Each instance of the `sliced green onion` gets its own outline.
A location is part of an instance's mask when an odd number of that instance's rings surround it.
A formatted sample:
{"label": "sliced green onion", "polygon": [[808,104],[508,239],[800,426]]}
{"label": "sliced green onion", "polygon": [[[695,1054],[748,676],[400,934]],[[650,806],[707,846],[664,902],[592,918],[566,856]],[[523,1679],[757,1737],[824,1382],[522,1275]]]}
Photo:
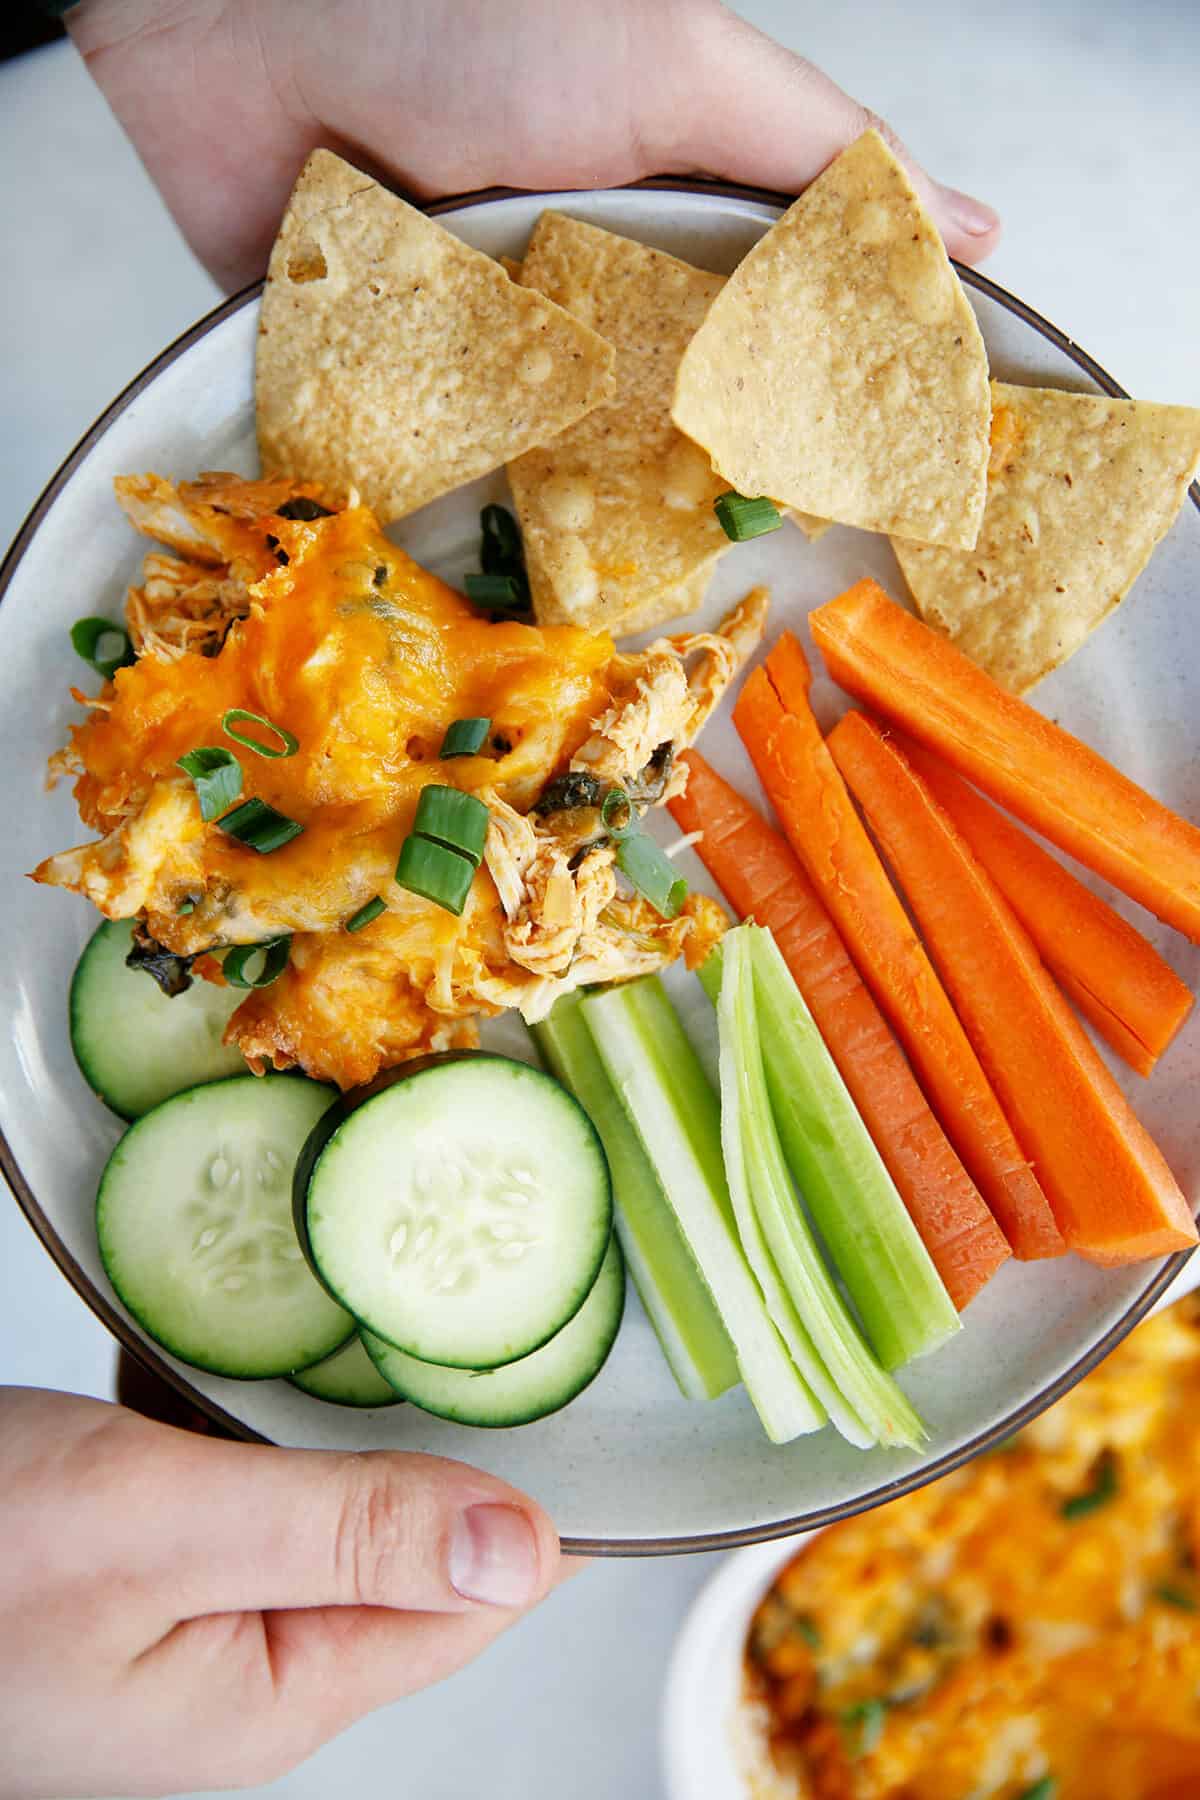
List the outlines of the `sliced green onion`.
{"label": "sliced green onion", "polygon": [[813,1653],[820,1652],[822,1645],[821,1631],[810,1614],[795,1614],[792,1618],[792,1629]]}
{"label": "sliced green onion", "polygon": [[478,753],[486,741],[491,722],[488,717],[474,717],[455,720],[447,729],[440,751],[441,760],[461,756],[472,756]]}
{"label": "sliced green onion", "polygon": [[355,933],[364,928],[386,910],[386,903],[380,896],[376,895],[353,914],[344,927],[348,932]]}
{"label": "sliced green onion", "polygon": [[195,787],[202,817],[206,822],[215,820],[237,801],[242,791],[243,773],[237,758],[230,750],[215,746],[199,746],[177,759],[177,763],[191,778]]}
{"label": "sliced green onion", "polygon": [[688,890],[688,883],[676,870],[659,846],[644,833],[636,832],[620,840],[616,855],[616,865],[638,891],[663,918],[672,919],[677,915]]}
{"label": "sliced green onion", "polygon": [[[290,957],[291,935],[284,935],[261,943],[236,946],[226,954],[222,966],[225,979],[232,986],[243,989],[259,989],[271,985],[287,966]],[[247,966],[260,954],[264,959],[257,975],[247,974]]]}
{"label": "sliced green onion", "polygon": [[516,576],[524,573],[524,554],[520,528],[513,514],[504,506],[493,504],[483,507],[480,517],[481,535],[481,567],[486,574],[504,574]]}
{"label": "sliced green onion", "polygon": [[601,820],[610,837],[618,841],[626,838],[638,829],[639,819],[627,794],[620,787],[612,787],[606,794],[601,806]]}
{"label": "sliced green onion", "polygon": [[474,878],[476,865],[458,851],[414,833],[404,841],[394,875],[398,885],[425,898],[458,916],[462,912]]}
{"label": "sliced green onion", "polygon": [[414,833],[443,845],[470,859],[475,866],[482,858],[489,822],[488,808],[475,797],[458,789],[431,783],[422,789],[413,826]]}
{"label": "sliced green onion", "polygon": [[471,573],[464,577],[464,587],[467,597],[474,604],[498,611],[521,611],[526,609],[528,601],[514,576],[505,574]]}
{"label": "sliced green onion", "polygon": [[184,916],[189,915],[194,911],[197,904],[196,900],[191,898],[187,898],[180,903],[176,909],[177,916]]}
{"label": "sliced green onion", "polygon": [[1058,1793],[1058,1782],[1054,1776],[1046,1776],[1021,1790],[1014,1800],[1055,1800]]}
{"label": "sliced green onion", "polygon": [[[277,725],[265,717],[244,709],[235,708],[227,711],[222,718],[222,728],[228,736],[244,747],[265,758],[274,759],[286,758],[296,754],[299,747],[298,739],[283,727]],[[255,724],[274,734],[281,740],[282,748],[277,748],[264,744],[253,736],[234,728],[240,722]]]}
{"label": "sliced green onion", "polygon": [[881,1699],[867,1699],[844,1709],[839,1713],[839,1723],[843,1731],[849,1753],[857,1759],[869,1754],[877,1747],[883,1732],[886,1716],[886,1705]]}
{"label": "sliced green onion", "polygon": [[304,826],[280,813],[268,803],[255,797],[247,800],[219,820],[219,828],[262,855],[279,849],[303,832]]}
{"label": "sliced green onion", "polygon": [[1105,1450],[1099,1457],[1095,1466],[1091,1486],[1086,1490],[1065,1500],[1060,1507],[1061,1516],[1067,1520],[1074,1520],[1088,1515],[1111,1501],[1117,1495],[1118,1487],[1116,1456],[1109,1450]]}
{"label": "sliced green onion", "polygon": [[727,537],[734,542],[740,542],[774,531],[782,526],[783,520],[773,501],[766,497],[746,497],[732,489],[718,497],[714,503],[714,511]]}
{"label": "sliced green onion", "polygon": [[1165,1583],[1153,1588],[1153,1596],[1160,1602],[1178,1610],[1194,1613],[1200,1610],[1196,1596],[1186,1589],[1169,1583]]}
{"label": "sliced green onion", "polygon": [[[77,654],[107,680],[111,679],[117,669],[131,665],[137,660],[130,637],[124,627],[110,620],[89,615],[77,621],[70,630],[71,643]],[[101,654],[101,647],[106,639],[110,640],[110,654]]]}

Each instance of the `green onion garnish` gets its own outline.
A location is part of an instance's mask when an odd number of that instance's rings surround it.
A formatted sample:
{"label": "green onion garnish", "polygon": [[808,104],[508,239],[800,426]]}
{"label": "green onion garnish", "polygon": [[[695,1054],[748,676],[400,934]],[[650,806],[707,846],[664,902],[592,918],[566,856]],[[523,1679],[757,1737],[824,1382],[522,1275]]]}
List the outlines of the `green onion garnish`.
{"label": "green onion garnish", "polygon": [[524,573],[524,554],[520,528],[512,513],[505,506],[490,504],[482,509],[480,517],[481,535],[481,569],[488,574],[505,574],[516,576]]}
{"label": "green onion garnish", "polygon": [[219,828],[262,855],[279,849],[303,832],[304,827],[255,796],[247,800],[219,820]]}
{"label": "green onion garnish", "polygon": [[413,834],[404,841],[394,875],[398,885],[423,897],[457,915],[462,913],[475,873],[476,864],[459,852],[426,838]]}
{"label": "green onion garnish", "polygon": [[194,911],[197,904],[196,900],[191,898],[187,898],[180,903],[176,909],[177,916],[184,916],[189,915]]}
{"label": "green onion garnish", "polygon": [[433,840],[465,856],[476,866],[481,860],[487,835],[489,816],[487,807],[475,797],[458,789],[431,783],[422,789],[413,826],[415,835]]}
{"label": "green onion garnish", "polygon": [[1014,1800],[1055,1800],[1058,1792],[1058,1784],[1056,1778],[1052,1776],[1046,1776],[1021,1790]]}
{"label": "green onion garnish", "polygon": [[[286,968],[290,957],[291,935],[284,935],[261,943],[236,946],[226,954],[222,966],[225,979],[232,986],[244,989],[263,988],[272,984]],[[247,974],[247,966],[260,954],[264,959],[257,975]]]}
{"label": "green onion garnish", "polygon": [[1153,1588],[1153,1596],[1162,1603],[1182,1611],[1194,1613],[1200,1610],[1200,1605],[1194,1595],[1184,1588],[1169,1583],[1165,1583]]}
{"label": "green onion garnish", "polygon": [[[265,717],[244,709],[235,708],[227,711],[222,718],[222,728],[228,736],[244,747],[265,758],[274,759],[286,758],[296,754],[299,747],[298,739],[284,728],[277,725]],[[282,747],[278,748],[264,744],[257,738],[234,728],[241,722],[258,725],[268,732],[273,733],[280,739]]]}
{"label": "green onion garnish", "polygon": [[196,790],[202,819],[210,822],[216,819],[237,801],[242,791],[243,773],[237,757],[224,747],[199,746],[177,759],[177,763],[191,778]]}
{"label": "green onion garnish", "polygon": [[1092,1484],[1088,1489],[1063,1501],[1060,1507],[1061,1516],[1067,1520],[1075,1520],[1091,1513],[1111,1501],[1118,1491],[1117,1468],[1116,1458],[1110,1450],[1105,1450],[1097,1460],[1094,1470]]}
{"label": "green onion garnish", "polygon": [[441,759],[477,755],[485,742],[491,725],[490,717],[475,717],[455,720],[447,729],[440,751]]}
{"label": "green onion garnish", "polygon": [[380,896],[376,895],[355,912],[347,922],[345,928],[348,932],[355,933],[364,928],[386,910],[386,903]]}
{"label": "green onion garnish", "polygon": [[492,610],[517,612],[525,610],[528,604],[527,598],[522,594],[517,579],[511,575],[479,573],[470,573],[464,577],[464,587],[467,597],[475,604]]}
{"label": "green onion garnish", "polygon": [[[70,635],[72,645],[78,655],[107,680],[112,678],[117,669],[132,665],[136,660],[130,637],[124,628],[110,620],[93,616],[80,618],[71,628]],[[101,650],[107,638],[108,651]]]}
{"label": "green onion garnish", "polygon": [[773,501],[766,497],[748,497],[730,489],[714,501],[714,511],[727,537],[734,542],[742,542],[782,527],[783,520]]}
{"label": "green onion garnish", "polygon": [[610,837],[619,841],[627,837],[638,829],[639,819],[626,793],[620,787],[613,787],[606,793],[601,806],[601,820]]}
{"label": "green onion garnish", "polygon": [[814,1619],[809,1614],[795,1614],[792,1619],[792,1627],[795,1632],[813,1652],[818,1652],[822,1645],[821,1633]]}
{"label": "green onion garnish", "polygon": [[843,1709],[838,1716],[849,1753],[857,1759],[868,1755],[877,1747],[883,1732],[886,1716],[886,1705],[881,1699],[867,1699]]}
{"label": "green onion garnish", "polygon": [[633,885],[663,918],[672,919],[677,915],[688,890],[686,882],[653,839],[640,831],[620,839],[616,854],[616,865]]}

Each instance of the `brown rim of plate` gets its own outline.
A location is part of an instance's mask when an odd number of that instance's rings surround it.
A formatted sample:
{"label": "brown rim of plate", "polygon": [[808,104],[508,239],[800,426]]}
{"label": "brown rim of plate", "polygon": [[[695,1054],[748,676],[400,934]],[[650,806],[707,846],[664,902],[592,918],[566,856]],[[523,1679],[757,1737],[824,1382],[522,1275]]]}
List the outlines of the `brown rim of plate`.
{"label": "brown rim of plate", "polygon": [[[1116,1323],[1060,1377],[1023,1405],[970,1439],[964,1446],[851,1500],[802,1515],[737,1529],[673,1538],[637,1539],[562,1538],[564,1553],[584,1556],[647,1556],[727,1549],[822,1528],[904,1495],[953,1470],[1020,1429],[1057,1400],[1105,1358],[1149,1311],[1194,1253],[1187,1251],[1171,1257]],[[5,1135],[0,1129],[0,1169],[36,1235],[72,1286],[116,1340],[146,1369],[169,1384],[212,1421],[236,1438],[254,1442],[270,1442],[202,1393],[126,1320],[71,1256],[36,1199],[17,1162]],[[70,452],[30,511],[0,567],[0,603],[29,544],[65,486],[112,424],[169,366],[226,319],[258,298],[263,284],[259,280],[227,299],[167,347],[122,391]],[[974,269],[954,263],[963,283],[1000,305],[1062,351],[1108,395],[1128,399],[1126,391],[1086,352],[1029,306]],[[664,176],[628,184],[633,189],[707,195],[753,202],[783,210],[793,197],[736,183]],[[540,197],[536,192],[496,187],[431,202],[423,209],[435,216],[473,206]],[[1192,502],[1200,512],[1199,481],[1188,489]]]}

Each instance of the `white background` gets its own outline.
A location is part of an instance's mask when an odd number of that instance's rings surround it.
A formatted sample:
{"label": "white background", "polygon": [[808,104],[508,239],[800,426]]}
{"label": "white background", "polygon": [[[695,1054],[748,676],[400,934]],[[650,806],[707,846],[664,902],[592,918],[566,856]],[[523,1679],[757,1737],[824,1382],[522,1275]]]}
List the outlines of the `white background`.
{"label": "white background", "polygon": [[[739,10],[815,61],[895,124],[931,172],[990,201],[1005,217],[1005,239],[987,271],[1068,332],[1136,396],[1200,404],[1200,201],[1200,38],[1194,0],[1008,0],[1001,6],[937,0],[809,5],[757,0]],[[151,357],[216,301],[216,290],[185,249],[147,179],[68,46],[59,46],[0,68],[0,549],[11,538],[48,476],[101,409]],[[297,1800],[354,1792],[364,1800],[459,1800],[486,1791],[490,1800],[609,1800],[660,1793],[654,1734],[665,1660],[684,1608],[713,1563],[695,1557],[595,1565],[459,1678],[365,1721],[299,1771],[261,1792]],[[113,1363],[111,1342],[47,1259],[17,1210],[0,1199],[0,1380],[108,1395]]]}

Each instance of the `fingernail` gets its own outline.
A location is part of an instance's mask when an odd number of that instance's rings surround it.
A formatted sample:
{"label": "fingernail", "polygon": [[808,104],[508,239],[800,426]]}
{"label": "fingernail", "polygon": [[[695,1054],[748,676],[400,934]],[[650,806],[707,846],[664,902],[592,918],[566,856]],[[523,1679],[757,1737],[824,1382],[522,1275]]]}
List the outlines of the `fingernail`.
{"label": "fingernail", "polygon": [[969,195],[951,188],[942,188],[944,202],[956,224],[968,235],[982,237],[994,230],[999,224],[999,215],[991,208]]}
{"label": "fingernail", "polygon": [[525,1605],[532,1599],[537,1582],[538,1556],[533,1529],[525,1514],[516,1507],[499,1504],[477,1504],[466,1509],[455,1522],[449,1552],[449,1576],[452,1586],[462,1597],[497,1606],[512,1607]]}

